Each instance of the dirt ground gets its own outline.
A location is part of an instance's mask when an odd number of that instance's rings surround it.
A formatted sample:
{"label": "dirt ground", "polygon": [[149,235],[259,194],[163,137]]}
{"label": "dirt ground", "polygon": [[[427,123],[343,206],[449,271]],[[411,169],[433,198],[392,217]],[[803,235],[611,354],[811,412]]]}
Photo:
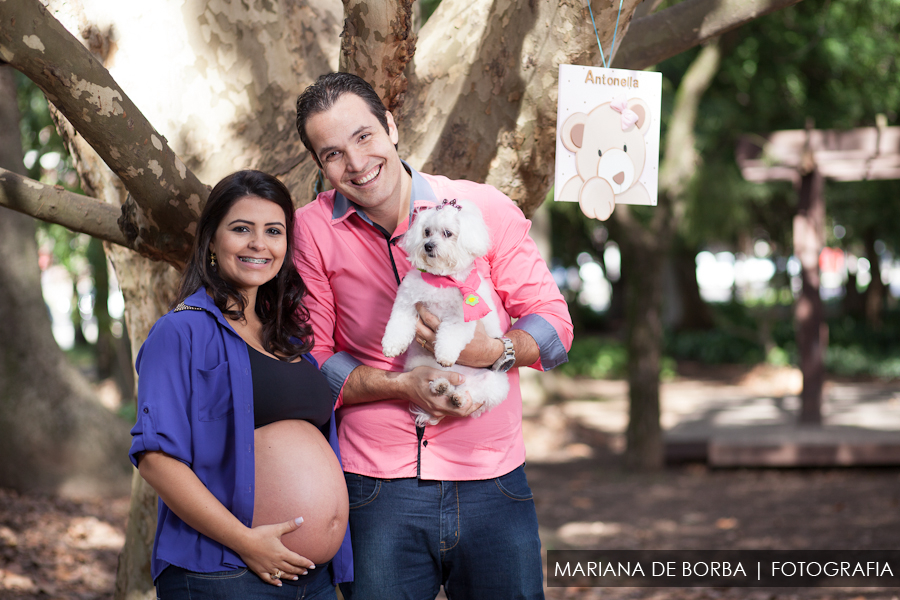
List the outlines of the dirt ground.
{"label": "dirt ground", "polygon": [[[900,468],[784,469],[711,469],[701,464],[682,465],[651,474],[630,472],[621,466],[622,435],[589,427],[561,415],[557,404],[549,403],[526,410],[526,436],[530,448],[543,445],[526,467],[533,488],[545,549],[897,549],[900,538]],[[0,599],[40,598],[91,600],[111,599],[118,553],[123,543],[128,497],[75,501],[52,497],[22,495],[0,488]],[[670,600],[898,600],[900,590],[869,588],[788,589],[692,588],[548,588],[547,599]],[[708,393],[710,379],[701,382]]]}

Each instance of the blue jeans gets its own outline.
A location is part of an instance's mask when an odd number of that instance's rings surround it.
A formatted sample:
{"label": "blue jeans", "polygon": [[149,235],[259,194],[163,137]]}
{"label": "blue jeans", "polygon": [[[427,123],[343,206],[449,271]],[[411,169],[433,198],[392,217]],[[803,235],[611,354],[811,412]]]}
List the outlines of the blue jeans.
{"label": "blue jeans", "polygon": [[434,600],[442,584],[450,600],[543,599],[541,549],[533,497],[525,476],[524,467],[496,479],[473,481],[425,481],[414,479],[377,479],[346,472],[350,504],[350,523],[354,560],[354,582],[340,584],[346,600]]}
{"label": "blue jeans", "polygon": [[301,577],[300,585],[292,585],[286,581],[279,587],[266,583],[250,570],[246,568],[208,573],[197,573],[173,566],[169,566],[156,578],[157,600],[254,600],[283,599],[304,600],[310,599],[325,600],[336,600],[336,591],[330,572],[324,572],[304,583]]}

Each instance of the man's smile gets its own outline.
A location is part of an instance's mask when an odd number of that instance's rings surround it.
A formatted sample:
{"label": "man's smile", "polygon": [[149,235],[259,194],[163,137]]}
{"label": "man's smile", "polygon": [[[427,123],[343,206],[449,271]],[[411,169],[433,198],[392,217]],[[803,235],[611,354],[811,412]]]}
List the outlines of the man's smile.
{"label": "man's smile", "polygon": [[376,178],[380,174],[381,170],[381,165],[379,165],[363,176],[355,179],[351,179],[351,183],[358,186],[362,186]]}

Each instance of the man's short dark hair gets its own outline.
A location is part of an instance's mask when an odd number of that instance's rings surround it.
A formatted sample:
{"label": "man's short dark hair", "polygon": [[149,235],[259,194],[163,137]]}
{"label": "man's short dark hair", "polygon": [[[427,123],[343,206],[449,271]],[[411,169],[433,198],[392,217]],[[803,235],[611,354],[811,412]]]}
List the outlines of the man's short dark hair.
{"label": "man's short dark hair", "polygon": [[329,110],[343,94],[348,93],[354,94],[363,100],[387,132],[389,131],[386,115],[386,109],[379,96],[369,83],[354,74],[339,72],[333,72],[322,75],[310,86],[299,95],[297,101],[297,119],[296,124],[302,143],[313,156],[320,167],[319,160],[312,146],[305,129],[306,123],[311,116]]}

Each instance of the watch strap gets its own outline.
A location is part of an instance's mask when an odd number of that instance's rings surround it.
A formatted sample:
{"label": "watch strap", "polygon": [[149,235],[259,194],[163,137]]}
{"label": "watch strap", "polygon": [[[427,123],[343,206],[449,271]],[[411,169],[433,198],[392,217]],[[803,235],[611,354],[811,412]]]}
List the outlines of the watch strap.
{"label": "watch strap", "polygon": [[504,352],[494,363],[490,368],[494,371],[505,372],[509,370],[515,363],[515,352],[512,340],[504,336],[499,338],[504,345]]}

